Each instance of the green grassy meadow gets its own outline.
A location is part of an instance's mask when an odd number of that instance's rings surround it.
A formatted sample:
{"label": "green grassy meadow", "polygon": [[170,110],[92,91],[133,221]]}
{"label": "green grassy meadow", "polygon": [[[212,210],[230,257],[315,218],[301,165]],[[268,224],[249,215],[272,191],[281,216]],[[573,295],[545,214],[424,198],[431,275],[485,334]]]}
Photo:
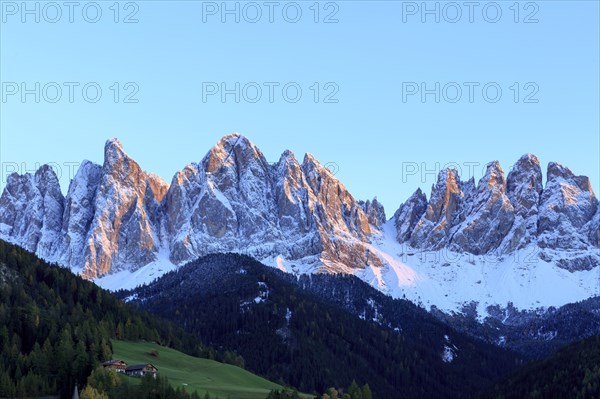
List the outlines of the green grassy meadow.
{"label": "green grassy meadow", "polygon": [[[157,367],[160,376],[167,377],[172,386],[185,388],[189,392],[198,392],[202,397],[207,391],[213,398],[217,396],[222,399],[265,399],[271,390],[283,388],[278,385],[238,367],[206,359],[196,358],[169,348],[146,342],[131,342],[112,340],[114,358],[126,361],[129,365],[145,363],[150,363]],[[137,379],[130,377],[125,377],[125,383],[138,383]],[[151,350],[158,350],[158,358],[148,354]]]}

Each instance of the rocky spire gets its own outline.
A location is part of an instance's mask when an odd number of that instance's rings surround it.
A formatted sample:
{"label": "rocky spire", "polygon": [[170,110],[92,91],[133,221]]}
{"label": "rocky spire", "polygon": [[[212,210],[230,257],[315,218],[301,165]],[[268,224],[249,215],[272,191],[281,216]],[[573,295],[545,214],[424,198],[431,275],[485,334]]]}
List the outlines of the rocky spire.
{"label": "rocky spire", "polygon": [[394,221],[396,229],[398,242],[403,243],[409,241],[417,223],[425,212],[427,207],[427,201],[426,196],[419,188],[410,196],[406,202],[401,205],[394,215]]}
{"label": "rocky spire", "polygon": [[9,176],[0,201],[0,231],[2,235],[18,243],[32,252],[38,252],[41,256],[48,257],[54,256],[59,239],[61,222],[64,205],[64,198],[60,190],[58,178],[53,169],[49,165],[44,165],[34,174],[19,175],[14,173]]}
{"label": "rocky spire", "polygon": [[598,201],[593,191],[588,177],[574,175],[570,169],[552,161],[548,166],[546,187],[541,194],[539,210],[539,220],[537,232],[539,236],[539,246],[546,247],[568,249],[584,249],[589,243],[589,233],[585,234],[583,227],[592,220],[598,210]]}
{"label": "rocky spire", "polygon": [[426,208],[425,212],[417,223],[411,237],[411,245],[422,248],[431,249],[438,249],[448,244],[450,238],[449,233],[459,216],[464,205],[464,193],[461,188],[461,184],[458,173],[455,169],[446,169],[439,172],[437,183],[433,186],[429,202]]}
{"label": "rocky spire", "polygon": [[377,199],[375,196],[373,200],[361,201],[358,202],[367,216],[369,223],[375,227],[380,228],[387,220],[384,207]]}
{"label": "rocky spire", "polygon": [[157,176],[144,172],[137,163],[124,152],[121,143],[115,139],[111,139],[105,145],[104,160],[94,201],[94,214],[87,237],[85,252],[84,276],[94,277],[135,265],[134,269],[155,260],[160,242],[158,221],[155,212],[169,186]]}
{"label": "rocky spire", "polygon": [[532,154],[525,154],[516,162],[508,175],[506,192],[511,203],[514,209],[515,219],[511,230],[506,236],[501,246],[502,252],[512,252],[513,250],[522,248],[534,241],[537,235],[538,213],[538,208],[543,186],[541,167],[538,158]]}
{"label": "rocky spire", "polygon": [[453,246],[460,250],[476,254],[486,253],[498,247],[512,226],[514,219],[514,209],[505,193],[506,185],[503,171],[497,160],[487,165],[486,172],[477,185],[477,193],[474,199],[469,212],[452,237]]}

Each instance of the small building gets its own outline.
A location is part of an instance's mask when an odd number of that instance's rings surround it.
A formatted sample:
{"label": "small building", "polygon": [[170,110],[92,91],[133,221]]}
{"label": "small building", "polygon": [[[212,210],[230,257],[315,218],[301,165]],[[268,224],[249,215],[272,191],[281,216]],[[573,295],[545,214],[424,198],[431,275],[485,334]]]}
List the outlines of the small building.
{"label": "small building", "polygon": [[125,373],[125,369],[127,368],[127,364],[125,361],[119,360],[110,360],[103,363],[102,362],[102,366],[106,369],[111,369],[119,373]]}
{"label": "small building", "polygon": [[133,365],[126,367],[125,372],[126,376],[139,377],[143,377],[147,375],[151,375],[156,378],[158,371],[154,365],[150,364],[139,364],[137,365]]}

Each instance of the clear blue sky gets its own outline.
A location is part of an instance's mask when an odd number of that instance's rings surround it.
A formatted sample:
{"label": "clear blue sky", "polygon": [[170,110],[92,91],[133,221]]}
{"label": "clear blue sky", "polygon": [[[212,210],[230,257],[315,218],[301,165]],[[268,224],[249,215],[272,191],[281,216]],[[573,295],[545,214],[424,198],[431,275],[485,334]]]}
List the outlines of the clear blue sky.
{"label": "clear blue sky", "polygon": [[[157,173],[170,182],[174,173],[190,162],[199,161],[223,134],[242,132],[260,147],[270,161],[276,161],[285,149],[292,149],[300,160],[309,151],[324,163],[336,163],[337,175],[357,198],[380,197],[389,215],[420,185],[428,194],[435,176],[403,173],[424,167],[433,170],[448,163],[477,163],[476,179],[485,163],[498,158],[507,173],[517,157],[529,151],[538,155],[544,166],[550,161],[562,162],[578,174],[591,176],[595,191],[600,190],[599,61],[599,6],[597,1],[556,1],[520,2],[517,24],[513,1],[499,2],[502,15],[494,24],[496,7],[480,1],[469,23],[469,8],[461,6],[461,20],[451,24],[458,11],[440,2],[440,23],[434,23],[435,15],[420,15],[422,2],[378,1],[319,2],[318,24],[313,1],[297,2],[303,14],[295,24],[296,5],[282,1],[273,9],[273,23],[263,1],[257,2],[263,15],[255,24],[256,8],[239,1],[240,23],[235,23],[235,15],[221,15],[222,2],[176,1],[120,2],[117,24],[113,1],[99,2],[102,15],[97,23],[86,22],[95,18],[96,7],[82,1],[73,11],[73,23],[69,22],[69,9],[62,5],[57,23],[57,10],[39,3],[39,23],[21,9],[21,2],[2,2],[1,47],[1,137],[2,185],[16,162],[22,172],[38,163],[64,164],[88,159],[101,163],[104,140],[116,136],[144,169]],[[225,82],[229,88],[254,82],[263,87],[262,97],[254,104],[256,86],[248,85],[237,104],[232,93],[222,102],[219,95],[206,95],[214,86],[202,82]],[[419,95],[406,94],[423,82],[431,89],[440,81],[440,103],[430,93],[423,104]],[[87,103],[82,94],[82,86],[95,81],[103,91],[98,103]],[[282,96],[282,86],[293,81],[302,89],[302,98],[294,104]],[[482,86],[493,81],[502,89],[502,98],[494,103],[483,98]],[[40,103],[35,102],[34,94],[20,95],[22,81],[31,89],[40,81]],[[447,82],[455,82],[464,89],[461,98],[454,104],[456,86]],[[277,82],[272,103],[265,82]],[[465,82],[476,82],[472,104]],[[325,96],[336,90],[337,103],[324,103]],[[122,101],[138,87],[135,104]],[[65,192],[70,174],[63,166],[62,181]],[[72,104],[66,82],[76,82]],[[536,91],[537,104],[524,102],[526,96]],[[314,82],[319,82],[319,102],[314,102]],[[115,82],[119,82],[119,103],[114,103]],[[56,84],[62,87],[62,96],[55,104]],[[519,86],[519,101],[514,103],[515,81]],[[130,13],[137,23],[122,23]],[[323,23],[328,16],[338,23]],[[95,97],[92,85],[87,100]],[[494,85],[486,98],[494,97]],[[295,95],[292,85],[287,99]],[[33,10],[37,2],[26,3]],[[426,2],[432,9],[437,2]]]}

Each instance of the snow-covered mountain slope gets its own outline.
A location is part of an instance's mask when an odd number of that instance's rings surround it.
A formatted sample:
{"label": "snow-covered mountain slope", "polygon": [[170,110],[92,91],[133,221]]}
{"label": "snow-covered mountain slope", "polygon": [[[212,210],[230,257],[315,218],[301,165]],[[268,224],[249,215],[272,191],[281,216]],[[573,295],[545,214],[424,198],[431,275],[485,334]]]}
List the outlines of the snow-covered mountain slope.
{"label": "snow-covered mountain slope", "polygon": [[[598,249],[588,249],[575,253],[562,250],[541,249],[534,244],[505,255],[477,255],[465,252],[457,252],[447,248],[432,250],[416,249],[405,243],[400,245],[393,237],[396,231],[394,221],[390,220],[383,227],[383,231],[373,237],[372,251],[387,259],[383,268],[370,267],[357,271],[356,275],[367,282],[394,297],[408,299],[429,309],[433,305],[445,312],[460,311],[465,306],[476,301],[478,313],[481,317],[485,316],[487,306],[497,304],[504,307],[511,302],[517,309],[534,309],[567,304],[600,295],[600,267],[594,267],[588,270],[571,271],[557,266],[554,262],[574,257],[598,257]],[[555,261],[543,261],[541,254],[551,256]]]}
{"label": "snow-covered mountain slope", "polygon": [[45,165],[34,175],[10,175],[0,201],[0,238],[14,242],[51,261],[65,265],[108,288],[130,288],[149,281],[178,266],[212,252],[235,252],[248,254],[265,263],[292,273],[354,273],[386,293],[447,310],[459,310],[466,302],[477,301],[482,311],[489,304],[506,305],[509,301],[522,308],[562,304],[600,294],[598,232],[600,221],[598,202],[587,179],[554,162],[549,165],[547,186],[542,185],[540,164],[534,155],[524,155],[513,167],[506,180],[498,162],[492,162],[480,182],[462,181],[455,170],[442,170],[429,198],[418,189],[387,222],[382,204],[376,201],[358,202],[335,176],[308,153],[301,164],[290,151],[285,151],[277,163],[269,164],[260,150],[244,136],[235,134],[223,137],[200,162],[190,164],[174,176],[170,185],[146,171],[127,155],[116,138],[106,143],[103,166],[83,161],[64,198],[53,170]]}

